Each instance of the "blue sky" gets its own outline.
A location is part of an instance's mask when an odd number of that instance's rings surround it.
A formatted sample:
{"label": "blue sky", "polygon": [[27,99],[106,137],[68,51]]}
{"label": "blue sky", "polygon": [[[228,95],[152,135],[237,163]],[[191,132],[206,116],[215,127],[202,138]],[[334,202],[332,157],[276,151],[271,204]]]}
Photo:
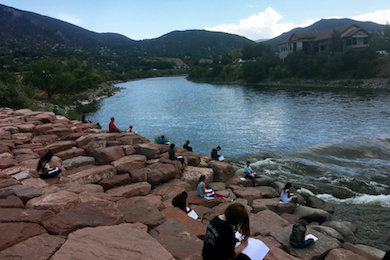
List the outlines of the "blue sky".
{"label": "blue sky", "polygon": [[115,0],[109,1],[93,0],[0,0],[1,4],[13,7],[22,10],[29,11],[66,21],[92,31],[99,32],[110,32],[122,34],[132,39],[136,40],[156,38],[174,30],[203,29],[226,32],[241,35],[254,40],[272,38],[297,27],[305,27],[323,18],[349,18],[362,21],[371,21],[382,24],[390,23],[390,0],[328,0],[324,1],[306,0],[275,0],[271,1],[259,0],[255,1],[251,0],[180,0]]}

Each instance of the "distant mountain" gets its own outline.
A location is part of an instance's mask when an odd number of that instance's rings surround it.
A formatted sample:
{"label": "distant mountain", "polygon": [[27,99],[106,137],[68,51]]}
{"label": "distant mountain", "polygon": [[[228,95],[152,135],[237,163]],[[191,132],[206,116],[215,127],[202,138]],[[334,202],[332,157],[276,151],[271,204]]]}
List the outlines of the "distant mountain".
{"label": "distant mountain", "polygon": [[34,13],[20,10],[0,4],[0,53],[18,52],[49,53],[63,51],[67,53],[72,52],[83,52],[98,51],[107,48],[112,52],[122,51],[142,56],[149,55],[164,57],[188,57],[209,58],[227,54],[234,49],[240,48],[246,43],[253,41],[241,36],[224,33],[200,30],[174,31],[155,39],[136,41],[119,34],[109,33],[98,33],[87,30],[75,25],[52,18]]}
{"label": "distant mountain", "polygon": [[378,29],[383,30],[386,25],[381,25],[376,23],[370,22],[363,22],[344,18],[346,19],[322,19],[307,27],[303,28],[296,28],[282,34],[272,39],[262,42],[264,44],[269,44],[272,50],[277,51],[277,45],[290,37],[294,33],[302,32],[321,31],[330,29],[342,26],[351,24],[355,24],[360,27],[369,32],[374,31]]}

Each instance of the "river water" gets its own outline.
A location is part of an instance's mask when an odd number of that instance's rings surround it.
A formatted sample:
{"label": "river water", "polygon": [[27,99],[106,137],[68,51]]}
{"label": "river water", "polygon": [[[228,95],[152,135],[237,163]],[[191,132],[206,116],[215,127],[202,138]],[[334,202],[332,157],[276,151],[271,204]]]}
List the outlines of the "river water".
{"label": "river water", "polygon": [[181,77],[153,78],[119,84],[123,89],[112,97],[99,101],[97,111],[87,115],[94,122],[99,122],[106,130],[111,117],[115,117],[115,125],[124,130],[133,124],[133,130],[153,141],[156,136],[164,134],[172,142],[181,147],[188,139],[196,153],[209,154],[214,146],[222,146],[221,152],[231,163],[243,166],[247,159],[252,161],[252,167],[257,173],[270,175],[284,182],[290,181],[294,186],[306,192],[311,193],[333,204],[335,208],[334,219],[352,222],[357,228],[357,235],[358,242],[386,250],[390,248],[390,90],[372,89],[289,87],[253,87],[233,85],[219,85],[192,83]]}

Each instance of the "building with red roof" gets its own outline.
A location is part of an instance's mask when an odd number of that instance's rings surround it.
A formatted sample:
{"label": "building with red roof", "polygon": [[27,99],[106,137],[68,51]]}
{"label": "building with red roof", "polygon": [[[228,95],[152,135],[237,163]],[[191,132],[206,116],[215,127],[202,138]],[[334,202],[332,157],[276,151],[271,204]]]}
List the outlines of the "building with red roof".
{"label": "building with red roof", "polygon": [[309,32],[294,33],[286,40],[278,44],[278,50],[280,59],[284,59],[287,55],[296,51],[315,52],[319,52],[323,51],[327,48],[329,39],[331,38],[332,34],[336,31],[340,34],[342,42],[343,51],[353,48],[365,47],[369,45],[369,33],[355,24],[352,24],[339,27],[318,32],[317,31]]}

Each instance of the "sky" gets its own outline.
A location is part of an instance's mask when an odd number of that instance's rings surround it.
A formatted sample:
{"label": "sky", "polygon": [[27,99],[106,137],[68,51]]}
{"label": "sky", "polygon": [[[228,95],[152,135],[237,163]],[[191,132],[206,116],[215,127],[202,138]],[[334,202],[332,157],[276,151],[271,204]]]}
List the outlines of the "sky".
{"label": "sky", "polygon": [[349,18],[360,21],[370,21],[381,24],[390,23],[390,0],[328,0],[324,1],[306,0],[220,0],[110,0],[0,0],[0,4],[62,20],[92,31],[100,33],[105,32],[118,33],[124,35],[133,40],[152,39],[176,30],[203,29],[213,31],[218,31],[241,35],[252,40],[270,39],[297,27],[306,27],[323,18]]}

